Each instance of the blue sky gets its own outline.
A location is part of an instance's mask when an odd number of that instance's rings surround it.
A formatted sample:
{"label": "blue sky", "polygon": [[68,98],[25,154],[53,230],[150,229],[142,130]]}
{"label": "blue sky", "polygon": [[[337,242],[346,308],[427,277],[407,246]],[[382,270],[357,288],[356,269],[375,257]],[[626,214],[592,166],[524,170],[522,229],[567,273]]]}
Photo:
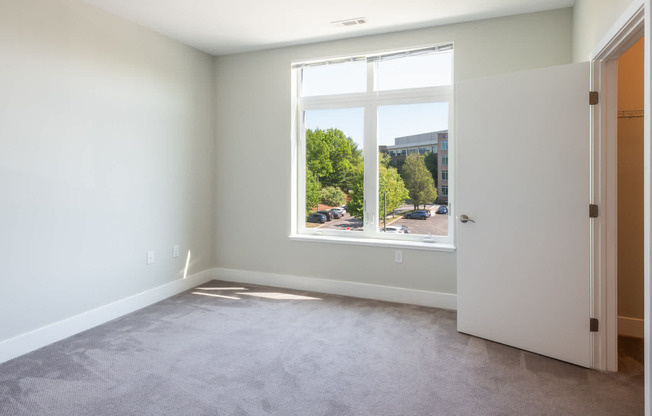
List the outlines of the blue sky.
{"label": "blue sky", "polygon": [[[452,79],[452,52],[412,56],[400,59],[382,59],[376,64],[379,90],[389,90],[425,86],[451,85]],[[378,145],[393,145],[396,137],[406,136],[448,129],[448,103],[419,104],[388,106],[378,107]],[[321,65],[304,68],[303,75],[303,96],[309,96],[359,92],[366,92],[367,63],[363,61]],[[305,117],[305,127],[312,130],[319,129],[338,128],[355,141],[361,149],[364,131],[364,115],[362,107],[349,109],[323,110],[307,111]]]}
{"label": "blue sky", "polygon": [[[448,103],[429,103],[427,104],[418,104],[394,106],[384,106],[379,108],[378,121],[378,145],[394,145],[394,138],[423,133],[448,129]],[[361,149],[364,131],[363,108],[353,108],[351,109],[323,110],[306,111],[305,127],[312,130],[319,129],[337,128],[356,141]]]}

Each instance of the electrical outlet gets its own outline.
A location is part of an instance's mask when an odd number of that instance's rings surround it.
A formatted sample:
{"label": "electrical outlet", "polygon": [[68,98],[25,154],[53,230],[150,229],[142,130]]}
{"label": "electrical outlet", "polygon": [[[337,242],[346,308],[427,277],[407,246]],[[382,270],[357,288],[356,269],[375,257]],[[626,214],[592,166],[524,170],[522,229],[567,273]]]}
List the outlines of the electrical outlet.
{"label": "electrical outlet", "polygon": [[154,263],[155,261],[155,251],[152,250],[147,252],[147,264],[150,265]]}
{"label": "electrical outlet", "polygon": [[180,246],[178,245],[174,245],[172,249],[172,256],[175,257],[179,257],[180,253]]}
{"label": "electrical outlet", "polygon": [[402,263],[403,261],[403,255],[401,250],[395,250],[395,263]]}

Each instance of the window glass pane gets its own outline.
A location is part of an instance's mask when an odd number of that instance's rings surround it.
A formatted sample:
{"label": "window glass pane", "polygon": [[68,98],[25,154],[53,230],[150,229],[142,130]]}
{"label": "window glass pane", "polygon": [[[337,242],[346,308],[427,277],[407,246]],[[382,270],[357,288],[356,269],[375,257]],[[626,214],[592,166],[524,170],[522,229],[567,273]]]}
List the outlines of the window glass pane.
{"label": "window glass pane", "polygon": [[[378,110],[378,129],[379,145],[388,152],[382,152],[379,167],[379,182],[380,232],[419,234],[437,236],[448,236],[448,215],[437,215],[447,213],[448,180],[442,180],[441,155],[447,155],[449,151],[438,148],[441,142],[448,139],[448,103],[416,104],[388,106],[380,106]],[[390,150],[398,156],[389,155]],[[430,149],[422,153],[420,149]],[[441,188],[446,185],[446,192]]]}
{"label": "window glass pane", "polygon": [[381,59],[377,64],[377,86],[378,90],[391,90],[409,88],[443,86],[452,84],[452,51],[446,51],[420,55],[386,59]]}
{"label": "window glass pane", "polygon": [[310,96],[340,94],[366,91],[367,65],[365,61],[359,61],[334,64],[329,64],[306,67],[302,69],[302,96]]}
{"label": "window glass pane", "polygon": [[364,128],[364,112],[362,108],[352,108],[350,109],[314,110],[305,112],[306,146],[306,227],[347,231],[361,231],[363,227],[362,216],[364,197],[364,173],[362,151]]}

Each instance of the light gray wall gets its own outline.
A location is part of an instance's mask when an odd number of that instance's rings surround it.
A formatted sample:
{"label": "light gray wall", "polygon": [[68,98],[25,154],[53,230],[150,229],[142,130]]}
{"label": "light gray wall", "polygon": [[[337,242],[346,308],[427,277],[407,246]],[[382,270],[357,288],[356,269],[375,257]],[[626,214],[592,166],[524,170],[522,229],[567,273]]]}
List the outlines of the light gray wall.
{"label": "light gray wall", "polygon": [[218,267],[367,283],[456,294],[456,255],[450,253],[404,249],[404,263],[394,264],[393,249],[319,243],[290,241],[290,177],[291,173],[290,92],[290,65],[292,61],[359,53],[451,41],[455,42],[455,78],[460,80],[572,62],[572,13],[570,9],[560,10],[382,35],[216,58],[217,118],[217,155],[216,263]]}
{"label": "light gray wall", "polygon": [[596,49],[608,32],[629,6],[636,6],[642,4],[643,0],[611,0],[607,1],[589,0],[577,0],[573,9],[573,58],[575,62],[579,62],[588,61],[594,58],[593,53],[597,52]]}
{"label": "light gray wall", "polygon": [[[191,274],[214,266],[213,234],[214,224],[214,68],[213,58],[75,0],[4,0],[0,2],[0,216],[0,341],[169,282],[182,276],[187,249],[192,249]],[[156,250],[156,263],[147,267],[145,251]],[[181,244],[181,257],[172,259],[172,244]]]}

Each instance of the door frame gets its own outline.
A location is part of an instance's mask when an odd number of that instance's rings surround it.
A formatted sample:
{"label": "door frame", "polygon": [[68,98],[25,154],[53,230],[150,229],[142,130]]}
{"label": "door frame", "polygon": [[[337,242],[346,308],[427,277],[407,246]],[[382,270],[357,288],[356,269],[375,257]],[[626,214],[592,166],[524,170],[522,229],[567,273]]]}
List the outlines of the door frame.
{"label": "door frame", "polygon": [[[600,320],[600,330],[594,338],[593,351],[593,368],[605,371],[618,371],[617,280],[617,233],[618,229],[617,206],[617,155],[617,59],[648,32],[646,10],[650,0],[641,1],[633,3],[617,21],[592,55],[591,76],[591,91],[599,91],[600,103],[592,109],[592,128],[591,141],[593,182],[591,186],[592,200],[599,205],[601,211],[598,220],[594,222],[592,231],[593,255],[592,291],[593,297],[592,315]],[[649,416],[649,334],[647,330],[650,299],[649,290],[645,289],[646,326],[645,343],[646,407]],[[645,115],[647,121],[649,112],[648,95],[649,66],[648,37],[646,35],[646,61],[645,66],[646,92]],[[645,180],[645,229],[649,230],[650,218],[648,169]],[[648,232],[644,238],[645,249],[645,275],[646,289],[649,281],[649,257],[650,238]],[[648,167],[650,162],[649,145],[649,125],[646,120],[644,165]]]}

